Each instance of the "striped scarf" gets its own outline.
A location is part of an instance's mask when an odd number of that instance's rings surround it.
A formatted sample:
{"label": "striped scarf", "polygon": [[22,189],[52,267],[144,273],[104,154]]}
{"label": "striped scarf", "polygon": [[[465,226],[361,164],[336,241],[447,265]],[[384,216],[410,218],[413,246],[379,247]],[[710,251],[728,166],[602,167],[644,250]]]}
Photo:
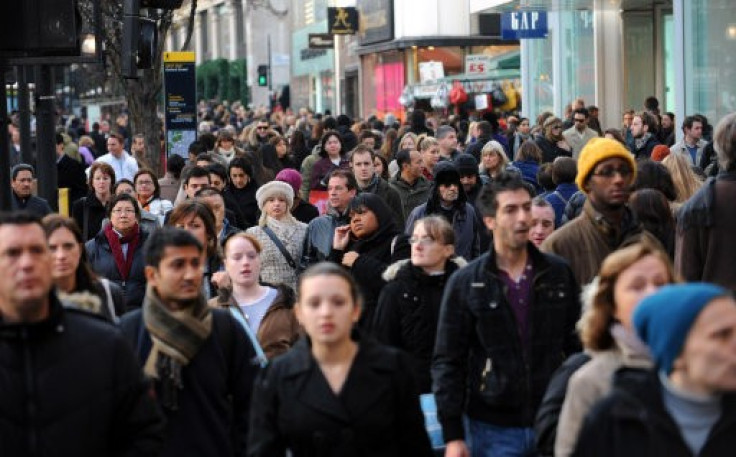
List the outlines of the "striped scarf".
{"label": "striped scarf", "polygon": [[195,304],[180,310],[172,311],[162,303],[152,286],[148,286],[143,305],[143,320],[153,342],[152,348],[143,370],[147,376],[159,380],[161,384],[161,402],[164,408],[175,411],[178,407],[178,392],[183,386],[181,375],[181,369],[189,363],[197,353],[202,344],[208,339],[212,328],[212,321],[211,312],[202,296]]}

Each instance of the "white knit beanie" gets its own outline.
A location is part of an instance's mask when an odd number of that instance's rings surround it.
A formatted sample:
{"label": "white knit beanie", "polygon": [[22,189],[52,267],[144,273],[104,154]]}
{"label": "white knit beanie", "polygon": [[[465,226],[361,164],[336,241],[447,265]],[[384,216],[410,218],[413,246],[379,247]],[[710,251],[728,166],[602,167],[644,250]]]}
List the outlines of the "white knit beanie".
{"label": "white knit beanie", "polygon": [[285,182],[277,181],[270,181],[259,188],[256,193],[256,198],[259,209],[262,211],[265,203],[268,199],[277,195],[283,195],[286,200],[288,209],[292,208],[294,197],[294,192],[291,186]]}

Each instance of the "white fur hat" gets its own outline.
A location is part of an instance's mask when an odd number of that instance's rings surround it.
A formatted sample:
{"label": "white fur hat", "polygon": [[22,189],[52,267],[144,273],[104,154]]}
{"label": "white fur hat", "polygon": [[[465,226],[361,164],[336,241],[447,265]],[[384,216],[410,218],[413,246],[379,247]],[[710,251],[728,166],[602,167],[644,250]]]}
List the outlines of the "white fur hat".
{"label": "white fur hat", "polygon": [[262,210],[266,200],[276,195],[283,195],[286,199],[289,210],[293,206],[294,192],[291,186],[285,182],[277,181],[270,181],[259,188],[256,193],[256,198],[259,209]]}

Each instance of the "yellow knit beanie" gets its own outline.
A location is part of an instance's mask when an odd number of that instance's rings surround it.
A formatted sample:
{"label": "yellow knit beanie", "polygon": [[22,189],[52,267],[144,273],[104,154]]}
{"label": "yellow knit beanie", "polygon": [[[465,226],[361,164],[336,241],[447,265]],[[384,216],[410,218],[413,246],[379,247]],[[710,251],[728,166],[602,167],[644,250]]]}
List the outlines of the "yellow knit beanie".
{"label": "yellow knit beanie", "polygon": [[579,189],[584,190],[584,186],[590,174],[598,163],[605,160],[616,157],[626,160],[633,170],[632,183],[636,178],[636,163],[632,154],[618,141],[606,138],[594,138],[589,140],[581,152],[578,161],[578,173],[576,179],[576,183]]}

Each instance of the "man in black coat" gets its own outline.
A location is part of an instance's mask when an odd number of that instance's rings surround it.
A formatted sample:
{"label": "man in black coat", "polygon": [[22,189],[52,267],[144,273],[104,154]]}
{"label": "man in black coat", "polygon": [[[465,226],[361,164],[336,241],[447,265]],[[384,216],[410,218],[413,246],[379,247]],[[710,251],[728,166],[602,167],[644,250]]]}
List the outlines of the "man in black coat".
{"label": "man in black coat", "polygon": [[84,166],[79,162],[64,153],[64,140],[62,134],[56,134],[57,175],[58,189],[66,188],[69,189],[69,198],[68,202],[70,207],[73,202],[85,196],[88,190]]}
{"label": "man in black coat", "polygon": [[24,210],[40,217],[43,217],[53,212],[49,204],[45,199],[32,195],[32,191],[33,181],[35,177],[34,168],[30,165],[21,163],[13,167],[11,171],[11,206],[13,211]]}
{"label": "man in black coat", "polygon": [[67,456],[90,457],[117,455],[157,456],[163,440],[163,423],[132,352],[118,331],[102,317],[62,306],[53,289],[51,270],[53,262],[40,219],[28,213],[0,213],[0,392],[0,448],[4,456]]}
{"label": "man in black coat", "polygon": [[151,234],[144,248],[146,265],[145,270],[148,287],[142,309],[126,314],[121,323],[122,332],[135,350],[146,375],[152,379],[157,401],[167,417],[165,445],[161,457],[179,457],[187,455],[216,456],[245,456],[251,391],[257,368],[255,351],[244,330],[227,310],[209,308],[201,293],[203,247],[188,231],[165,226]]}
{"label": "man in black coat", "polygon": [[528,240],[531,218],[532,192],[516,173],[504,172],[482,190],[478,200],[486,227],[493,232],[493,242],[488,252],[454,274],[449,281],[442,301],[432,368],[433,387],[448,456],[468,456],[463,418],[467,416],[474,455],[531,455],[535,449],[533,426],[536,412],[551,376],[568,355],[579,350],[580,346],[575,333],[575,325],[580,314],[579,289],[571,270],[563,259],[542,253]]}

